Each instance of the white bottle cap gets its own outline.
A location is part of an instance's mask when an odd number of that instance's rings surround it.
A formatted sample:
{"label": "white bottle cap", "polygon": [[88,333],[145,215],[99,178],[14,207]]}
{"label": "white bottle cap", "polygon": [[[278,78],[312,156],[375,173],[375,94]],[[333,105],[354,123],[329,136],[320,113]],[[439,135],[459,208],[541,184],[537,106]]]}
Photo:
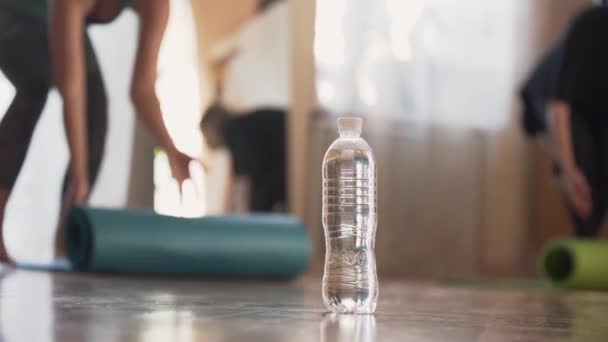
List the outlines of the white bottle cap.
{"label": "white bottle cap", "polygon": [[354,117],[342,117],[337,120],[339,132],[352,132],[357,134],[361,134],[362,129],[363,119],[362,118]]}

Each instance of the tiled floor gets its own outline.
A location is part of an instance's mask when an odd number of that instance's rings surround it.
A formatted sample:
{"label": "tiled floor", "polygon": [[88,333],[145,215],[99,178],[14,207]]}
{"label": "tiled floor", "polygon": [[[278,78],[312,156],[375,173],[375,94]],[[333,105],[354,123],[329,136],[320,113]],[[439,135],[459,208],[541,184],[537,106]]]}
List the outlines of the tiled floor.
{"label": "tiled floor", "polygon": [[377,314],[373,316],[355,316],[326,314],[320,296],[320,282],[315,280],[299,281],[291,284],[264,282],[220,282],[196,279],[130,278],[102,276],[39,273],[22,271],[0,272],[0,341],[219,341],[608,341],[608,294],[584,292],[554,293],[484,290],[459,287],[440,287],[428,284],[386,281],[382,284]]}

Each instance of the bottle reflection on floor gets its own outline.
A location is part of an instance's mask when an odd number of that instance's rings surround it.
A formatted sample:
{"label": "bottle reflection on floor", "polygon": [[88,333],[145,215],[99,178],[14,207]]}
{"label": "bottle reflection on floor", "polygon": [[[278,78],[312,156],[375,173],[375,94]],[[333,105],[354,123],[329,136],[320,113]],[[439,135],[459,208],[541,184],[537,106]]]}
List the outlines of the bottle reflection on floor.
{"label": "bottle reflection on floor", "polygon": [[372,342],[376,341],[376,321],[374,315],[355,315],[345,314],[327,313],[323,318],[320,324],[320,341],[325,342],[333,341],[338,342]]}

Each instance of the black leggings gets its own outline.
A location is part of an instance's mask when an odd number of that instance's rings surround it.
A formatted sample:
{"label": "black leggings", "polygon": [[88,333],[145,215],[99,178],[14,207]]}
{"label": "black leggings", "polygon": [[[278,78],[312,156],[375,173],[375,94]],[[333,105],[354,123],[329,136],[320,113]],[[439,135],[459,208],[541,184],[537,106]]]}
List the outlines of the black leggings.
{"label": "black leggings", "polygon": [[571,123],[572,141],[575,158],[577,165],[585,175],[591,190],[592,200],[592,212],[590,217],[586,218],[581,218],[570,205],[567,199],[566,202],[575,227],[575,233],[577,237],[582,237],[587,238],[596,237],[608,208],[608,133],[605,127],[607,123],[601,122],[593,122],[586,116],[573,110],[571,117]]}
{"label": "black leggings", "polygon": [[254,212],[270,212],[279,204],[286,204],[287,195],[286,180],[286,159],[285,155],[286,147],[285,121],[286,115],[285,110],[270,108],[261,108],[233,118],[224,123],[223,130],[224,138],[232,157],[233,165],[235,174],[248,176],[251,182],[250,197],[250,210]]}
{"label": "black leggings", "polygon": [[[0,122],[0,188],[10,191],[14,185],[26,156],[33,133],[47,99],[48,93],[52,85],[47,33],[47,24],[41,20],[8,8],[0,7],[0,69],[15,88],[16,94],[6,113]],[[100,68],[89,37],[85,32],[86,79],[88,146],[88,157],[90,184],[94,184],[100,168],[104,150],[107,127],[107,100]],[[67,173],[64,182],[64,191],[69,180]],[[44,176],[42,170],[40,175]]]}

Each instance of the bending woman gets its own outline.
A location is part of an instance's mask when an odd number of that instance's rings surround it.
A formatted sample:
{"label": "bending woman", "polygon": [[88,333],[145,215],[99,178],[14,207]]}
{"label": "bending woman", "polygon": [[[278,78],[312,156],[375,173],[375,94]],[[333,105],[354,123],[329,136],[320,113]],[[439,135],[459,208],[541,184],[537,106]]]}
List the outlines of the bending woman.
{"label": "bending woman", "polygon": [[[137,54],[131,86],[131,98],[139,117],[156,139],[158,144],[167,151],[173,175],[179,183],[189,177],[188,166],[191,159],[177,150],[170,137],[162,119],[160,105],[155,92],[156,70],[159,49],[168,19],[169,9],[168,0],[0,0],[0,68],[16,89],[16,94],[0,125],[0,262],[12,263],[4,244],[2,225],[6,204],[24,161],[34,129],[44,106],[50,88],[56,87],[63,101],[64,124],[69,150],[70,160],[64,183],[62,203],[62,216],[72,206],[86,203],[99,171],[103,155],[107,126],[107,101],[100,67],[86,29],[89,24],[97,23],[102,24],[112,22],[124,9],[131,8],[137,13],[140,22]],[[62,228],[60,224],[56,237],[55,250],[56,255],[63,255]]]}

